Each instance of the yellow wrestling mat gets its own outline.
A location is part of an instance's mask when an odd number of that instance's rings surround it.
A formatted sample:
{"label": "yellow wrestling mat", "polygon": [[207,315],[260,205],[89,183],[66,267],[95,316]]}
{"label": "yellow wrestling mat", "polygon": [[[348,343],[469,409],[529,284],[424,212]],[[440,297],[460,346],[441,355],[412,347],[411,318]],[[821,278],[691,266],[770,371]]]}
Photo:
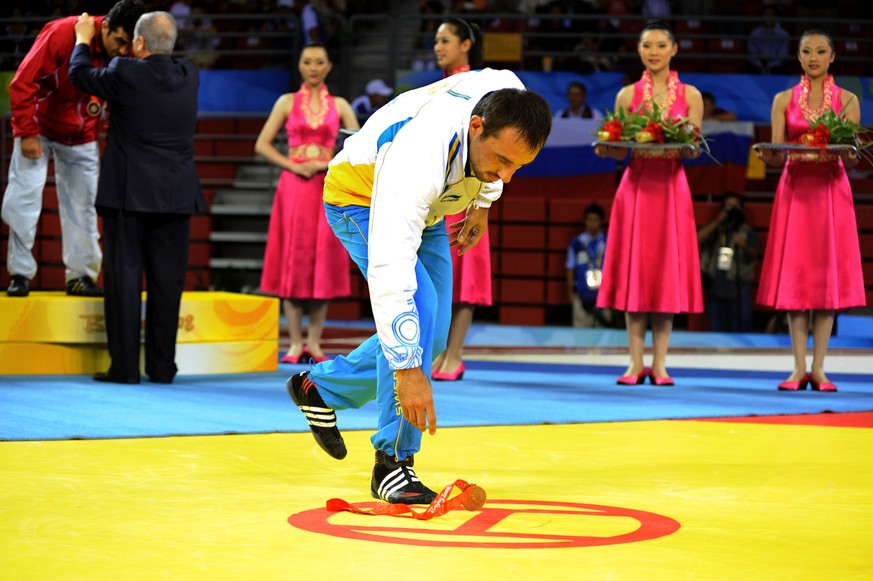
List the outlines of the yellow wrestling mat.
{"label": "yellow wrestling mat", "polygon": [[308,433],[102,440],[0,442],[0,578],[7,580],[63,579],[354,580],[420,579],[425,580],[603,579],[652,580],[859,580],[873,577],[873,429],[692,421],[648,421],[640,422],[442,429],[425,439],[415,466],[420,477],[435,491],[461,477],[487,489],[488,500],[480,512],[455,511],[431,521],[325,512],[324,501],[335,496],[353,503],[369,504],[369,472],[373,454],[366,431],[345,433],[350,456],[338,462],[321,453]]}

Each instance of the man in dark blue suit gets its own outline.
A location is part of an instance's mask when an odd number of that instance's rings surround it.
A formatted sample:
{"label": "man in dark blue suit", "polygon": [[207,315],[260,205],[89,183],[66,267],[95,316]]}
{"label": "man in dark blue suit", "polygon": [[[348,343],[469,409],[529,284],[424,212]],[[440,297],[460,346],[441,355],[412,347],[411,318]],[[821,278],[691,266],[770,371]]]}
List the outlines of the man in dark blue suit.
{"label": "man in dark blue suit", "polygon": [[94,20],[85,12],[76,24],[76,46],[70,58],[70,79],[77,88],[108,100],[111,124],[99,178],[96,208],[103,221],[105,299],[104,303],[107,335],[111,364],[108,372],[95,374],[94,380],[121,383],[140,383],[139,363],[142,279],[145,273],[147,296],[145,322],[145,373],[153,383],[171,383],[176,375],[175,352],[179,312],[187,266],[191,215],[206,208],[194,162],[194,139],[197,117],[198,70],[190,60],[171,57],[177,34],[174,16],[165,12],[145,13],[136,24],[131,50],[135,58],[116,57],[104,68],[93,68],[87,48],[95,32]]}

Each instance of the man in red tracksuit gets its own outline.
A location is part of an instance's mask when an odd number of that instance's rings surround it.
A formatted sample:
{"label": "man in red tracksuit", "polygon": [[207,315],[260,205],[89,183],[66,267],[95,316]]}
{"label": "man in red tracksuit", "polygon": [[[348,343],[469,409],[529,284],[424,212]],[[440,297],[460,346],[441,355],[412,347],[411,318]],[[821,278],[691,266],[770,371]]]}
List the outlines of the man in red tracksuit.
{"label": "man in red tracksuit", "polygon": [[[50,155],[54,158],[54,169],[60,219],[67,294],[77,296],[102,296],[102,290],[95,285],[102,262],[95,206],[99,163],[98,130],[105,103],[75,88],[69,80],[69,59],[75,45],[75,26],[78,16],[53,20],[45,25],[19,67],[9,87],[14,143],[7,188],[2,203],[2,219],[9,227],[7,266],[12,281],[6,293],[10,296],[27,296],[38,267],[32,253],[47,175]],[[136,21],[146,10],[140,0],[120,0],[105,17],[96,18],[100,32],[89,47],[94,66],[102,66],[114,57],[128,53]]]}

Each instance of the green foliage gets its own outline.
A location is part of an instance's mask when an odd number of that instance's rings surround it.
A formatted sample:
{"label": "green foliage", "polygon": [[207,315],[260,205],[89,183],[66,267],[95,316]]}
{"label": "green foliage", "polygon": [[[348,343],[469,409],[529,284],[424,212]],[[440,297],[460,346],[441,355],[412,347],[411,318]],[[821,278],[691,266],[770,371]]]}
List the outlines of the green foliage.
{"label": "green foliage", "polygon": [[828,111],[809,124],[812,131],[822,125],[827,129],[830,143],[834,144],[851,145],[856,146],[859,150],[869,148],[873,143],[873,139],[871,131],[856,123],[842,117],[835,113],[833,109],[829,109]]}
{"label": "green foliage", "polygon": [[661,143],[684,144],[699,147],[712,157],[709,146],[706,140],[696,127],[685,117],[675,119],[664,113],[661,107],[653,102],[651,110],[642,108],[636,112],[628,111],[621,107],[615,112],[608,111],[597,134],[600,141],[635,141],[639,143]]}

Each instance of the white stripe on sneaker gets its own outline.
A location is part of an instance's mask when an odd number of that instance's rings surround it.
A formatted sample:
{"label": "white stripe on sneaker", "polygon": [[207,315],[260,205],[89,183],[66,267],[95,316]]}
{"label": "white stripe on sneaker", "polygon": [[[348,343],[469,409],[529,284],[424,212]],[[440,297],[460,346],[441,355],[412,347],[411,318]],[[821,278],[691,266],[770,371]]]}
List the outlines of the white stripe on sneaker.
{"label": "white stripe on sneaker", "polygon": [[406,483],[405,475],[400,467],[399,467],[394,470],[384,477],[379,487],[379,494],[383,499],[387,499],[389,495],[402,488]]}
{"label": "white stripe on sneaker", "polygon": [[330,408],[312,406],[300,405],[299,407],[303,412],[310,411],[317,413],[333,414],[334,410]]}
{"label": "white stripe on sneaker", "polygon": [[396,492],[401,491],[406,486],[415,482],[421,482],[410,468],[405,470],[403,466],[401,466],[392,471],[383,478],[378,491],[381,498],[386,499]]}
{"label": "white stripe on sneaker", "polygon": [[336,420],[335,416],[323,416],[314,414],[310,414],[306,413],[305,416],[308,422],[311,426],[329,428],[336,426]]}

